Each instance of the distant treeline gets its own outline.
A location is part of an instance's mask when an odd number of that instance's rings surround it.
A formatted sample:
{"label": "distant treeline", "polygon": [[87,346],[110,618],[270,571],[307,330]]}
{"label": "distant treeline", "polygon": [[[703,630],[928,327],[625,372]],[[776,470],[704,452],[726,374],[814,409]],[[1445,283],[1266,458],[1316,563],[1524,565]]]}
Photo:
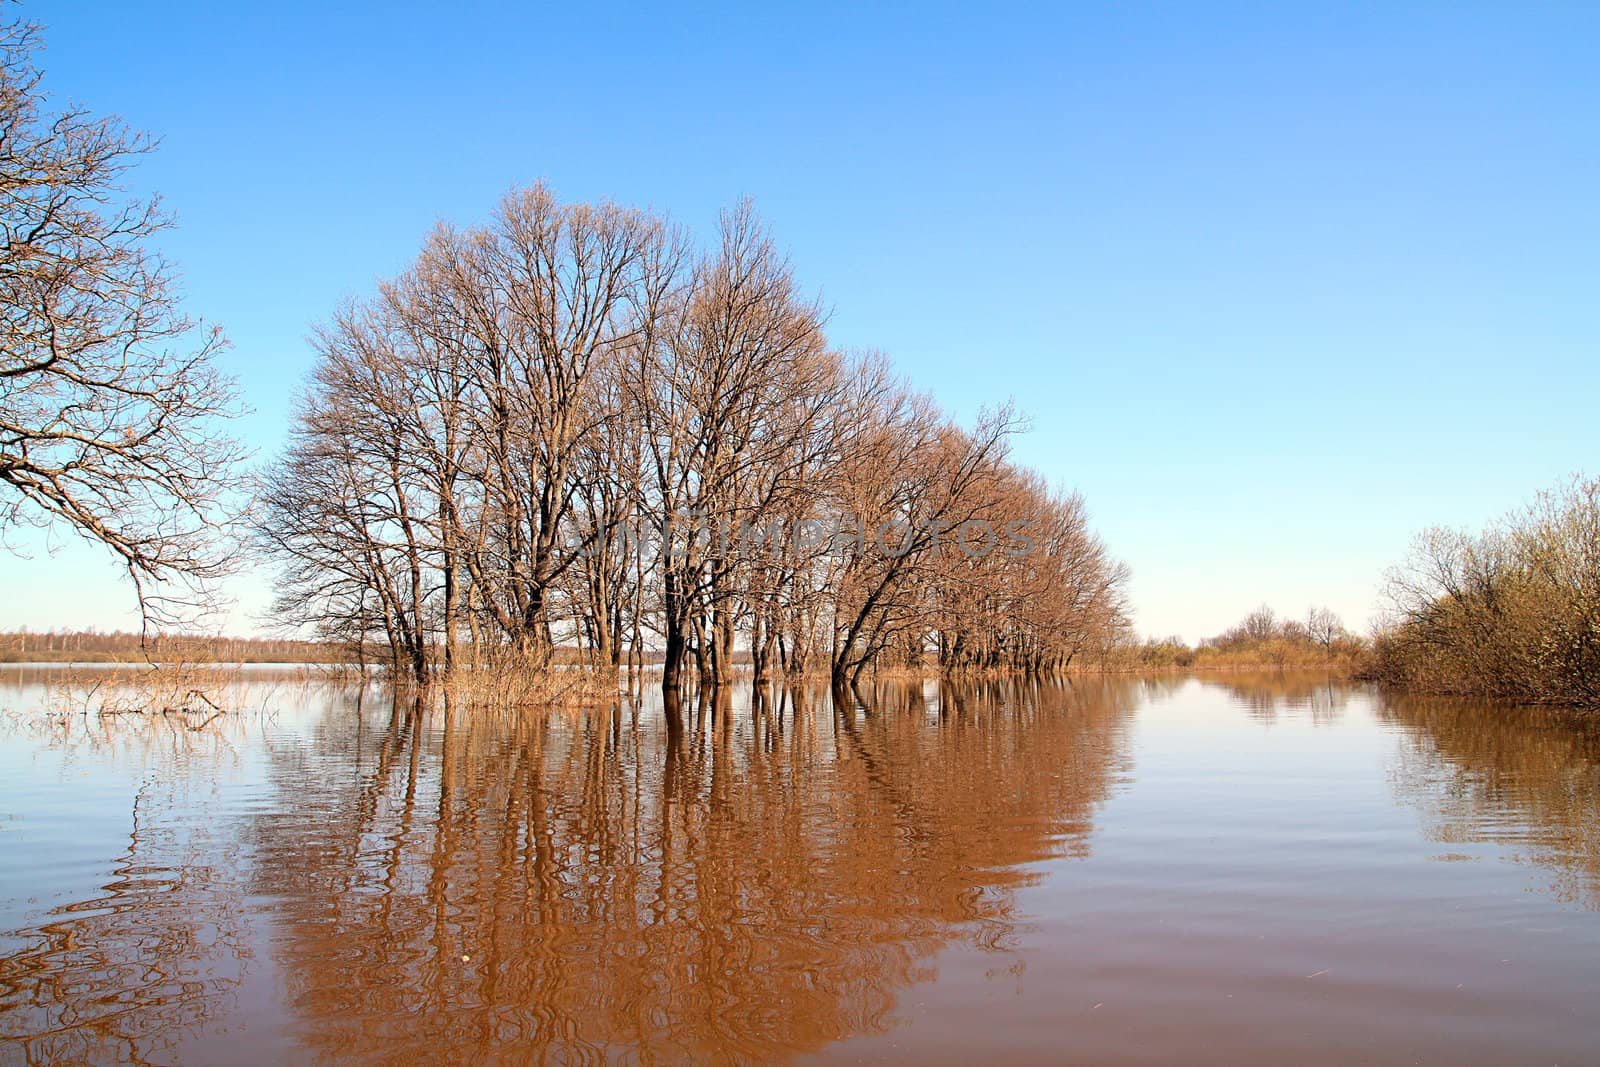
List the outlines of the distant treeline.
{"label": "distant treeline", "polygon": [[1388,590],[1392,618],[1374,639],[1371,672],[1378,680],[1415,691],[1490,696],[1528,702],[1600,707],[1600,479],[1575,478],[1566,485],[1540,495],[1533,505],[1507,516],[1480,533],[1435,528],[1419,536],[1407,561],[1389,575]]}
{"label": "distant treeline", "polygon": [[[58,631],[22,631],[0,632],[0,663],[140,662],[231,663],[361,663],[388,663],[388,648],[371,644],[363,651],[350,644],[331,641],[228,637],[176,634],[153,635],[143,639],[138,632]],[[557,647],[550,658],[557,666],[585,663],[583,650],[573,647]],[[644,664],[660,664],[660,653],[645,653]]]}
{"label": "distant treeline", "polygon": [[0,662],[136,662],[147,659],[166,662],[298,662],[313,663],[356,662],[356,650],[345,644],[297,640],[235,638],[191,635],[161,635],[145,638],[136,632],[56,631],[30,632],[25,630],[0,633]]}
{"label": "distant treeline", "polygon": [[1327,669],[1343,674],[1356,673],[1364,668],[1369,645],[1363,638],[1348,631],[1339,616],[1325,607],[1309,609],[1304,619],[1284,618],[1264,604],[1227,631],[1190,647],[1181,637],[1154,638],[1122,647],[1113,662],[1124,669],[1150,670],[1269,669]]}

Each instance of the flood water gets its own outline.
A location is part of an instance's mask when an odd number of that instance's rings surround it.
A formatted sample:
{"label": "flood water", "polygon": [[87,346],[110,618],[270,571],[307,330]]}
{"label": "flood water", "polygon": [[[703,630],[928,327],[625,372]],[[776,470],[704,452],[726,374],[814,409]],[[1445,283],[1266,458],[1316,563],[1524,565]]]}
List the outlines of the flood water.
{"label": "flood water", "polygon": [[48,716],[53,672],[11,667],[0,681],[0,989],[0,1062],[889,1062],[1597,1064],[1600,1056],[1600,734],[1559,714],[1483,704],[1402,698],[1306,678],[1083,680],[1068,685],[882,687],[836,709],[824,692],[687,707],[682,733],[666,730],[659,696],[613,709],[506,714],[394,702],[377,685],[305,685],[256,674],[219,718]]}

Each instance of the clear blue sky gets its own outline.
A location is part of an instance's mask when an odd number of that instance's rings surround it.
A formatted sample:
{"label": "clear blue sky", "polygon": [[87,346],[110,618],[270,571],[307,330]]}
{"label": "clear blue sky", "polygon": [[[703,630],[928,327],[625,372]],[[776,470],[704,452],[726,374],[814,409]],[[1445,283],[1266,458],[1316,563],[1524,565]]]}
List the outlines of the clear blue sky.
{"label": "clear blue sky", "polygon": [[[1600,473],[1600,194],[1600,9],[1593,5],[1149,5],[788,7],[752,5],[587,11],[580,5],[351,5],[318,4],[33,3],[22,10],[46,24],[48,88],[163,137],[136,180],[164,194],[181,225],[163,244],[184,270],[191,310],[224,325],[236,346],[227,359],[255,409],[244,434],[267,455],[280,444],[289,403],[311,359],[306,334],[338,301],[403,268],[434,219],[478,222],[508,186],[546,177],[563,196],[654,206],[704,234],[722,205],[753,196],[808,284],[830,304],[836,344],[879,347],[960,416],[1013,396],[1035,423],[1018,456],[1086,495],[1104,537],[1131,566],[1140,629],[1195,638],[1221,629],[1263,599],[1292,614],[1325,602],[1364,627],[1383,571],[1426,524],[1480,524],[1576,469]],[[6,625],[126,624],[129,602],[95,552],[0,560]],[[242,580],[239,629],[266,603],[262,581]]]}

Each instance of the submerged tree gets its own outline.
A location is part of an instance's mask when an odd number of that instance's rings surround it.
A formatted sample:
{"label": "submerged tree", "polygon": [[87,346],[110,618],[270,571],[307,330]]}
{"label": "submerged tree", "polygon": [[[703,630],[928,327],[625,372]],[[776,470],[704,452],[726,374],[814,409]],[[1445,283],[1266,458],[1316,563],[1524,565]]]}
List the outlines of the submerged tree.
{"label": "submerged tree", "polygon": [[0,27],[0,395],[0,537],[21,525],[64,525],[115,553],[134,583],[146,621],[165,621],[207,581],[225,572],[228,558],[216,540],[221,479],[240,456],[240,448],[217,429],[219,419],[233,412],[234,389],[214,364],[225,342],[217,329],[204,329],[181,312],[172,270],[149,246],[149,239],[170,224],[156,200],[129,199],[118,183],[151,141],[112,118],[96,117],[78,108],[50,114],[34,58],[39,45],[37,26],[14,20]]}

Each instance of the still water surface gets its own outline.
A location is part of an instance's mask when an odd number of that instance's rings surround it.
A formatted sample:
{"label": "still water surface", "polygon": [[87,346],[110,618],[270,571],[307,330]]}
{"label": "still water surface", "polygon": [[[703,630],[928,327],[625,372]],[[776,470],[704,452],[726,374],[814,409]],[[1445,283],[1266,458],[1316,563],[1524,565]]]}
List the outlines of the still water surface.
{"label": "still water surface", "polygon": [[170,719],[41,718],[52,673],[12,667],[0,680],[0,930],[0,1062],[892,1062],[1597,1064],[1600,1050],[1600,733],[1554,714],[1498,706],[1389,697],[1306,678],[1121,680],[1044,686],[882,688],[839,710],[819,693],[687,710],[682,734],[666,731],[659,702],[510,716],[395,703],[377,686],[295,684],[258,675],[236,698],[250,708],[190,730]]}

